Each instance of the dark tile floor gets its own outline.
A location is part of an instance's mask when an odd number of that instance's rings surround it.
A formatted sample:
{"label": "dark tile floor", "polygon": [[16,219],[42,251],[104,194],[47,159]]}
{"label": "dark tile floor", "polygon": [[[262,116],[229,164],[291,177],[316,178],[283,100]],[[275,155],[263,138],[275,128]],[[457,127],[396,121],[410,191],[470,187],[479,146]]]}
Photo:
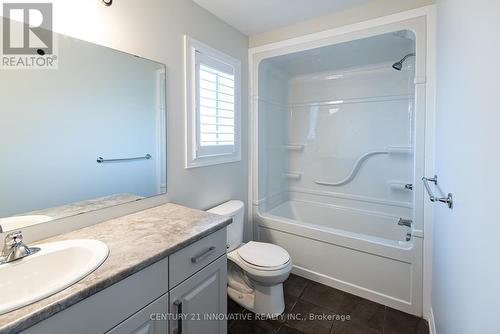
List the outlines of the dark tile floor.
{"label": "dark tile floor", "polygon": [[285,302],[285,313],[277,319],[262,319],[244,309],[228,298],[228,312],[230,316],[228,323],[228,333],[233,334],[366,334],[429,334],[427,322],[422,319],[338,290],[303,278],[292,274],[284,284]]}

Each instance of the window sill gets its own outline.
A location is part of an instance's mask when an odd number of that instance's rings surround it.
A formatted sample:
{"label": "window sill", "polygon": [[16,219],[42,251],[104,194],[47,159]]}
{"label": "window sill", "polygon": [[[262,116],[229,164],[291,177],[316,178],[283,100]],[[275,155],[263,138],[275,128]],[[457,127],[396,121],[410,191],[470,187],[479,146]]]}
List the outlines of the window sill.
{"label": "window sill", "polygon": [[186,162],[185,169],[189,169],[201,167],[205,167],[219,165],[223,164],[239,162],[242,160],[240,155],[218,155],[216,156],[206,156],[197,158]]}

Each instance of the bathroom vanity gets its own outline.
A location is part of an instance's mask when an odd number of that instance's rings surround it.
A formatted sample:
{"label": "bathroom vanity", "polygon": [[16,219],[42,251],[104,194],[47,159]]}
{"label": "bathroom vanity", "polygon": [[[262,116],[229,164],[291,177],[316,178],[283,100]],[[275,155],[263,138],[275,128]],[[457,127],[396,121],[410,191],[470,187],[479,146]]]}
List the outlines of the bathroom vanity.
{"label": "bathroom vanity", "polygon": [[[29,246],[34,246],[56,241],[86,239],[100,240],[109,247],[109,256],[95,271],[76,283],[53,295],[0,316],[0,333],[27,333],[46,334],[69,333],[75,334],[102,333],[122,334],[137,333],[226,333],[226,269],[226,227],[232,220],[228,218],[170,203],[100,223],[38,242]],[[36,284],[36,273],[33,273],[33,284]]]}

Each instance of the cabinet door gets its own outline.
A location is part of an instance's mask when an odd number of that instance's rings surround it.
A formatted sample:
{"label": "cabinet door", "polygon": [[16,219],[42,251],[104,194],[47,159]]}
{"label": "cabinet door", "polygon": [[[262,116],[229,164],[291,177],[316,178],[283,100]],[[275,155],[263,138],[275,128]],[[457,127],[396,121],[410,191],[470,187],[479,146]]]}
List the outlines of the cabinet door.
{"label": "cabinet door", "polygon": [[224,255],[213,262],[170,291],[170,313],[172,317],[170,325],[170,334],[226,334],[227,330],[227,322],[225,317],[227,310],[227,262],[226,255]]}
{"label": "cabinet door", "polygon": [[168,317],[168,294],[166,294],[161,297],[127,319],[106,333],[109,334],[166,334],[168,331],[168,320],[165,319]]}

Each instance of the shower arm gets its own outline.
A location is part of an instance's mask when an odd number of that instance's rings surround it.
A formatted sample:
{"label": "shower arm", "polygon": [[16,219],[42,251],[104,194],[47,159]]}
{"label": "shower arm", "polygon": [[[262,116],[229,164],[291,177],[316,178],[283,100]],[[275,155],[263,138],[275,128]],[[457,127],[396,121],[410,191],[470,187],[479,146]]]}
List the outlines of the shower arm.
{"label": "shower arm", "polygon": [[411,53],[406,55],[398,62],[403,63],[404,63],[405,60],[410,57],[415,56],[415,53]]}

